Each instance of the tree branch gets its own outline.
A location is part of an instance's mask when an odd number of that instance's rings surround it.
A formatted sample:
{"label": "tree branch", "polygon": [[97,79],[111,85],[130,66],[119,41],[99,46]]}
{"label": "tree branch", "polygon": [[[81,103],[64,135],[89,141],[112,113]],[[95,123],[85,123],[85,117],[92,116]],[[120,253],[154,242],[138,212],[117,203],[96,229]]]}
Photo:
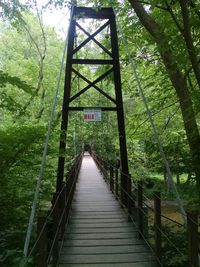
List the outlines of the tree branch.
{"label": "tree branch", "polygon": [[[137,2],[142,3],[140,4],[150,5],[151,7],[152,4],[146,1],[141,1],[139,0],[135,2]],[[167,11],[168,11],[167,8],[164,7],[159,5],[155,5],[156,8],[161,9]]]}
{"label": "tree branch", "polygon": [[22,110],[19,115],[20,116],[25,113],[25,112],[34,99],[37,95],[40,90],[41,87],[43,82],[43,72],[44,62],[46,55],[47,47],[46,40],[46,36],[44,30],[44,26],[42,20],[42,12],[41,15],[38,9],[36,0],[34,0],[36,10],[39,23],[42,34],[42,36],[44,47],[43,51],[42,52],[38,44],[33,37],[30,30],[27,25],[26,23],[24,26],[24,28],[28,34],[29,37],[35,46],[36,49],[40,58],[39,63],[38,80],[36,89],[34,93],[27,102],[24,106]]}
{"label": "tree branch", "polygon": [[188,4],[188,0],[182,1],[183,0],[179,0],[181,9],[182,16],[184,28],[184,30],[183,34],[187,48],[187,53],[188,51],[189,56],[193,69],[195,76],[199,86],[200,88],[200,69],[198,61],[197,56],[193,42],[192,37],[190,23],[189,13]]}
{"label": "tree branch", "polygon": [[172,115],[168,117],[167,121],[163,127],[165,131],[167,128],[167,127],[172,119],[176,114],[180,108],[180,106],[179,106],[174,113],[170,114]]}
{"label": "tree branch", "polygon": [[[200,137],[196,119],[188,86],[187,81],[184,75],[177,62],[173,56],[173,48],[168,43],[168,39],[159,24],[150,15],[140,3],[136,2],[136,0],[129,0],[139,19],[142,24],[150,34],[156,43],[162,58],[163,62],[168,73],[170,79],[173,86],[176,91],[179,101],[184,124],[185,129],[190,149],[192,160],[192,162],[196,177],[197,187],[200,194],[200,158],[199,154],[200,148]],[[186,0],[178,0],[182,3]]]}
{"label": "tree branch", "polygon": [[176,18],[176,16],[174,14],[172,9],[167,0],[165,2],[165,3],[167,7],[167,10],[170,14],[174,22],[179,30],[182,35],[183,33],[183,29]]}
{"label": "tree branch", "polygon": [[[154,116],[158,114],[163,111],[163,110],[168,108],[178,103],[178,101],[176,101],[171,104],[162,108],[157,111],[153,113],[152,112],[152,116]],[[143,124],[149,121],[148,117],[147,119],[146,119],[139,124],[134,131],[133,134],[134,135]],[[180,108],[179,106],[178,109]]]}

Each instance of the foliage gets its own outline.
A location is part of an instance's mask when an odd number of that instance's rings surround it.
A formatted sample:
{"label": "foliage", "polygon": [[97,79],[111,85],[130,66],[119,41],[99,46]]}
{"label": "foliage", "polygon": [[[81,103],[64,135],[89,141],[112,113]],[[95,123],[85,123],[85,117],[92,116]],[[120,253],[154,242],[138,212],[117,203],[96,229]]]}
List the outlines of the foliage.
{"label": "foliage", "polygon": [[9,73],[5,73],[2,71],[0,71],[0,87],[5,87],[7,83],[8,83],[13,86],[17,86],[20,90],[21,89],[30,94],[32,94],[34,89],[31,85],[29,85],[25,82],[19,79],[19,77],[13,77],[8,74]]}
{"label": "foliage", "polygon": [[169,239],[167,239],[163,237],[164,242],[163,243],[163,253],[162,262],[163,266],[168,267],[183,267],[187,265],[187,254],[186,231],[184,231],[184,229],[176,227],[166,226],[162,229],[167,238]]}
{"label": "foliage", "polygon": [[[24,21],[23,25],[13,25],[13,20],[9,21],[6,13],[5,15],[0,34],[1,43],[0,48],[0,87],[1,91],[0,104],[0,186],[0,202],[1,204],[0,215],[2,219],[0,223],[1,232],[0,247],[0,265],[8,267],[17,266],[21,266],[23,246],[30,209],[32,203],[36,180],[41,162],[41,158],[49,117],[53,95],[53,90],[56,84],[56,80],[63,41],[58,38],[55,32],[48,27],[42,29],[37,18],[29,12],[19,14]],[[37,212],[41,209],[47,208],[51,205],[50,200],[55,188],[56,167],[57,163],[59,130],[54,128],[51,135],[45,171],[42,181]],[[43,49],[44,44],[43,35],[41,35],[42,30],[45,30],[46,44],[48,47],[48,51],[45,55],[45,60],[41,69],[40,53]],[[58,118],[60,110],[58,109],[55,115],[55,121],[53,127],[58,126]],[[11,8],[13,3],[7,3]],[[68,154],[67,159],[71,156]],[[40,46],[39,50],[36,48]]]}
{"label": "foliage", "polygon": [[[0,223],[1,231],[0,247],[4,249],[0,253],[0,263],[10,267],[20,266],[22,248],[37,175],[50,112],[61,52],[63,48],[63,42],[50,27],[43,25],[42,14],[47,9],[69,4],[68,1],[48,1],[39,11],[33,1],[27,1],[25,6],[16,1],[1,1],[0,6],[3,11],[0,35],[0,128],[0,200],[1,204],[0,215],[2,219]],[[179,100],[171,83],[159,52],[159,48],[155,43],[150,35],[141,25],[138,18],[133,12],[127,2],[117,1],[88,1],[81,1],[81,5],[91,4],[97,8],[101,6],[113,6],[118,14],[118,23],[121,29],[118,33],[119,37],[120,57],[123,93],[130,172],[134,181],[142,178],[147,185],[150,180],[151,188],[144,189],[146,194],[151,197],[154,190],[162,191],[162,197],[169,199],[174,198],[164,182],[165,170],[152,133],[143,104],[137,89],[137,85],[122,40],[122,31],[125,33],[130,51],[134,59],[154,120],[171,168],[178,181],[178,177],[183,174],[193,175],[194,171],[192,167],[190,151],[181,113]],[[88,144],[107,159],[114,163],[119,157],[119,140],[116,115],[112,113],[103,113],[102,123],[83,123],[82,114],[70,114],[67,139],[66,166],[70,167],[71,159],[83,148],[84,144]],[[160,25],[167,38],[166,49],[170,46],[175,60],[188,81],[196,118],[199,124],[199,102],[200,96],[194,73],[192,69],[185,42],[171,14],[163,8],[168,1],[149,1],[146,7],[149,13]],[[46,163],[46,168],[42,183],[40,194],[39,210],[48,207],[55,188],[58,148],[60,133],[59,129],[62,97],[62,92],[60,92]],[[103,97],[96,91],[91,88],[74,102],[74,106],[110,106],[110,102]],[[190,204],[196,203],[197,192],[194,183],[190,179],[179,184],[178,189],[182,198]],[[197,54],[199,51],[199,21],[197,5],[191,12],[191,24],[193,31],[193,38]],[[92,81],[107,70],[105,67],[91,68],[75,67],[79,72]],[[164,243],[167,266],[185,266],[175,255],[173,249]],[[111,74],[105,79],[98,86],[114,97],[113,78]],[[79,57],[90,56],[94,52],[103,58],[103,54],[95,45],[88,44],[85,50],[79,51]],[[77,79],[74,74],[72,86],[72,95],[76,94],[88,84],[81,79]],[[172,1],[171,8],[175,15],[178,22],[182,27],[180,8],[177,1]],[[181,233],[176,236],[169,229],[165,229],[175,244],[182,239]],[[107,34],[106,29],[98,39],[110,50],[110,44],[108,39],[104,38]],[[99,24],[93,20],[88,27],[88,32],[94,32]],[[82,34],[76,45],[80,44],[87,36]],[[156,173],[162,178],[157,180]],[[62,76],[62,89],[64,80]]]}
{"label": "foliage", "polygon": [[25,10],[26,8],[26,6],[22,4],[21,4],[19,0],[9,0],[5,1],[1,1],[0,4],[1,11],[0,15],[4,20],[8,19],[13,25],[15,25],[22,21],[22,16],[21,12]]}
{"label": "foliage", "polygon": [[[148,176],[143,179],[144,183],[144,194],[151,199],[152,197],[153,199],[154,192],[160,192],[161,194],[161,198],[164,200],[175,200],[175,196],[170,183],[168,180],[164,180],[163,174],[161,173],[152,172],[147,174],[147,175]],[[193,182],[187,182],[187,174],[183,173],[180,177],[180,183],[176,184],[176,176],[173,176],[174,183],[175,183],[178,191],[181,197],[184,201],[184,203],[188,203],[188,207],[192,207],[192,203],[194,205],[198,198],[196,200],[195,196],[199,196],[195,185],[194,179]],[[196,209],[198,209],[198,205],[195,205]]]}
{"label": "foliage", "polygon": [[15,124],[15,127],[10,126],[0,130],[0,140],[1,162],[0,166],[1,174],[0,184],[1,190],[1,198],[0,196],[1,204],[0,215],[2,218],[0,225],[1,229],[1,255],[3,263],[3,266],[12,266],[10,261],[16,260],[12,263],[17,265],[17,260],[19,261],[21,257],[21,252],[25,231],[25,226],[27,221],[27,217],[29,213],[29,207],[32,200],[33,192],[33,187],[35,182],[33,178],[36,174],[36,166],[34,166],[39,159],[33,157],[33,153],[37,154],[41,153],[39,145],[44,136],[44,128],[38,125],[36,127],[31,124],[27,124],[22,126]]}

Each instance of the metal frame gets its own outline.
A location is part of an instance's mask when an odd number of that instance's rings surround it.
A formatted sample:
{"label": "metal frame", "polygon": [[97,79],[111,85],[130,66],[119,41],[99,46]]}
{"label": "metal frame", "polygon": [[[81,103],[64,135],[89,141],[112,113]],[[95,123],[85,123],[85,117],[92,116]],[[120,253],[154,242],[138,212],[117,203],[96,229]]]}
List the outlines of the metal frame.
{"label": "metal frame", "polygon": [[[74,7],[72,10],[73,13],[69,31],[69,36],[67,52],[66,71],[65,78],[63,102],[62,113],[61,133],[60,140],[60,154],[58,162],[57,191],[58,193],[62,186],[64,173],[64,167],[65,159],[63,153],[66,147],[66,137],[68,122],[68,115],[69,111],[79,111],[84,109],[86,107],[70,107],[70,104],[78,97],[92,87],[102,94],[114,104],[114,107],[102,107],[102,111],[117,111],[117,116],[120,148],[121,168],[122,172],[121,183],[122,190],[121,191],[123,201],[125,205],[127,202],[124,191],[127,191],[127,181],[129,172],[128,163],[125,128],[124,115],[122,96],[121,83],[119,59],[118,42],[115,17],[114,12],[112,8],[103,8],[99,10],[83,7]],[[111,59],[80,59],[72,57],[91,40],[97,44]],[[111,66],[111,68],[92,82],[85,77],[78,71],[73,68],[74,64],[109,65]],[[107,21],[92,34],[89,33],[76,21],[80,18],[106,19]],[[113,72],[115,93],[115,99],[106,93],[96,85],[100,81],[106,77]],[[74,74],[89,84],[79,92],[73,96],[71,96],[71,89],[72,73],[76,73]],[[101,44],[94,37],[107,27],[110,27],[111,51]],[[74,48],[76,33],[76,28],[82,31],[87,37],[78,47]]]}

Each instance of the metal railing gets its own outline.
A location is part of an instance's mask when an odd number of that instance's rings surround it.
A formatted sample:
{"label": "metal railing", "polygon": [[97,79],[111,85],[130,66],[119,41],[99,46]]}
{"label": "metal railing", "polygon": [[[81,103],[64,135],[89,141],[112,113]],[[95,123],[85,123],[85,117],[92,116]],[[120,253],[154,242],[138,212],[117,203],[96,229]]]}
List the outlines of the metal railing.
{"label": "metal railing", "polygon": [[[154,198],[151,200],[145,196],[143,188],[143,182],[139,181],[134,185],[130,175],[127,175],[121,172],[118,166],[113,165],[99,156],[92,150],[91,154],[97,166],[108,184],[111,191],[119,201],[126,212],[129,220],[133,221],[138,230],[139,238],[143,238],[156,257],[159,266],[163,266],[164,256],[163,246],[168,243],[173,250],[181,257],[185,259],[187,266],[194,267],[199,267],[199,248],[200,240],[198,230],[198,212],[187,212],[187,226],[176,221],[162,214],[161,199],[160,192],[154,192]],[[183,233],[185,241],[187,244],[185,253],[176,245],[165,230],[166,220],[170,222],[170,226],[175,225],[179,228],[183,229]],[[127,179],[127,191],[121,185],[121,175]],[[149,214],[151,214],[151,218],[152,222],[151,223]],[[125,195],[126,201],[123,200]],[[148,202],[152,203],[148,206]]]}
{"label": "metal railing", "polygon": [[27,260],[34,256],[35,260],[35,267],[46,267],[50,264],[56,265],[57,261],[58,261],[61,244],[63,242],[60,242],[64,236],[66,223],[68,222],[70,209],[75,189],[76,183],[81,165],[83,154],[82,152],[81,154],[74,158],[74,161],[67,175],[59,192],[54,193],[51,203],[52,203],[51,209],[47,211],[45,215],[39,216],[37,220],[37,232],[36,239],[33,245],[31,250],[28,255]]}

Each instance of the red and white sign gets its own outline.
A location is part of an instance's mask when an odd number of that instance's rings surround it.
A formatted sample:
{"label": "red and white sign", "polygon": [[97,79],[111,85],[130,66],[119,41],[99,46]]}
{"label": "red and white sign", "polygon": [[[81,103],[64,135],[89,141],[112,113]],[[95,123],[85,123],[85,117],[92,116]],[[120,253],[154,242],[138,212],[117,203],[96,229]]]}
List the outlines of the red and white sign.
{"label": "red and white sign", "polygon": [[101,110],[100,108],[98,109],[84,109],[83,113],[84,121],[101,121]]}

